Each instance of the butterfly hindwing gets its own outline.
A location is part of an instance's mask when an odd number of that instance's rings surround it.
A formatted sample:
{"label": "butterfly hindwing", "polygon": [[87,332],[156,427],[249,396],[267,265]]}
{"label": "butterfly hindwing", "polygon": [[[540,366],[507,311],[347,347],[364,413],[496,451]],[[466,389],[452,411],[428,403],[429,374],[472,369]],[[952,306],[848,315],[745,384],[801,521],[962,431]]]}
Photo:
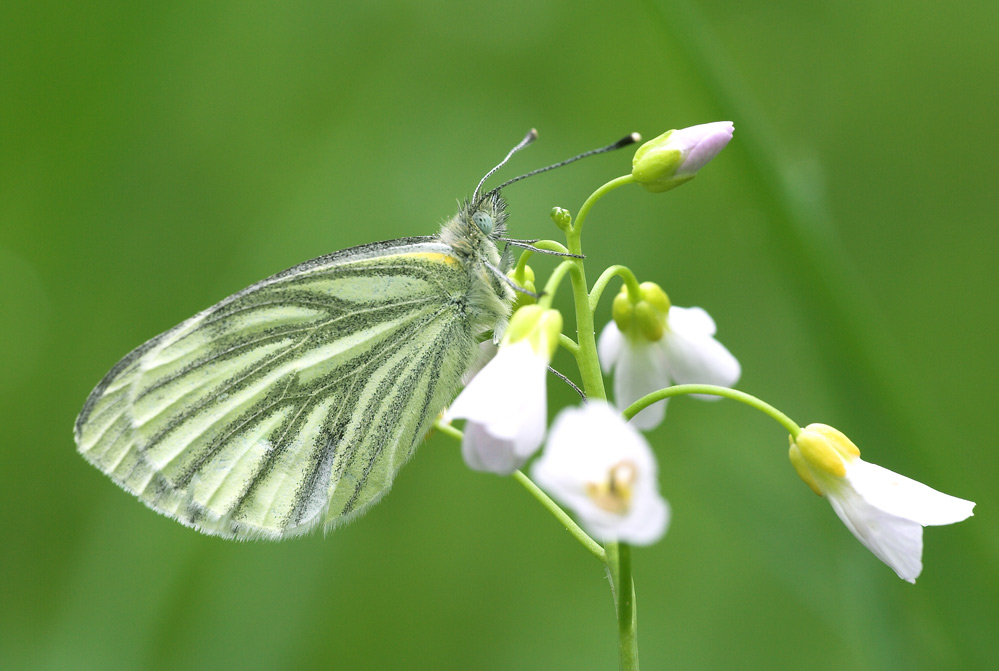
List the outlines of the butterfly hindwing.
{"label": "butterfly hindwing", "polygon": [[359,514],[383,496],[442,408],[450,401],[476,350],[474,316],[468,299],[478,290],[464,260],[438,238],[422,237],[365,245],[303,263],[228,298],[134,350],[115,366],[92,393],[76,423],[77,444],[87,459],[152,508],[212,535],[277,538],[299,534],[317,525],[334,526]]}

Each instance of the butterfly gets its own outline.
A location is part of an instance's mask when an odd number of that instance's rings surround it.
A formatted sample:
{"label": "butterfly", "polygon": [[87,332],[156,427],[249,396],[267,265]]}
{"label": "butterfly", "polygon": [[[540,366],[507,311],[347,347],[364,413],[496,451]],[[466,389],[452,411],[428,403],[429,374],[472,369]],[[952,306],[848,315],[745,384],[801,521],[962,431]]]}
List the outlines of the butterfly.
{"label": "butterfly", "polygon": [[[384,496],[441,411],[453,399],[486,334],[503,331],[516,291],[500,266],[509,266],[497,247],[506,229],[506,205],[498,190],[525,174],[479,197],[483,181],[537,136],[533,130],[480,182],[473,195],[435,236],[411,237],[359,246],[310,260],[251,285],[137,347],[114,366],[90,394],[74,425],[78,451],[93,465],[154,510],[207,534],[236,539],[280,539],[301,534],[321,525],[328,530],[358,517]],[[626,139],[572,160],[627,144]]]}

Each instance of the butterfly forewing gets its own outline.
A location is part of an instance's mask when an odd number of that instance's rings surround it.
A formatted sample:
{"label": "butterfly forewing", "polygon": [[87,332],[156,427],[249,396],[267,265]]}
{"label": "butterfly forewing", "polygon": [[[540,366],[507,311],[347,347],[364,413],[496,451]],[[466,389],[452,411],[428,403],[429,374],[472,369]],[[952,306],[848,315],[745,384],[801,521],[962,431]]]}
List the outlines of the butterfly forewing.
{"label": "butterfly forewing", "polygon": [[335,525],[361,513],[382,496],[445,404],[450,401],[476,351],[474,310],[469,310],[469,297],[478,291],[473,274],[450,246],[428,236],[362,246],[310,261],[247,288],[137,348],[112,369],[90,396],[76,424],[78,447],[87,459],[156,510],[208,533],[229,537],[283,537],[301,533],[318,524]]}

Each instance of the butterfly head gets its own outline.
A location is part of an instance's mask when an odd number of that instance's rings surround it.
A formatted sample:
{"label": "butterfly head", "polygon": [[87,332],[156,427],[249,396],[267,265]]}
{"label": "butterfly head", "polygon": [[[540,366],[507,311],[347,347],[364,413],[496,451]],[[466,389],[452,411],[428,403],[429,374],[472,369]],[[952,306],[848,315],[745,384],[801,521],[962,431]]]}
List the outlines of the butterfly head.
{"label": "butterfly head", "polygon": [[473,222],[478,226],[481,231],[487,235],[490,235],[495,225],[495,221],[491,215],[482,211],[477,211],[473,213],[472,218]]}
{"label": "butterfly head", "polygon": [[491,192],[477,202],[466,203],[462,209],[466,220],[488,238],[495,240],[505,233],[506,225],[506,203],[498,192]]}
{"label": "butterfly head", "polygon": [[498,192],[490,192],[482,197],[477,201],[466,201],[462,203],[456,217],[453,221],[464,240],[473,241],[487,239],[494,242],[506,233],[506,202]]}

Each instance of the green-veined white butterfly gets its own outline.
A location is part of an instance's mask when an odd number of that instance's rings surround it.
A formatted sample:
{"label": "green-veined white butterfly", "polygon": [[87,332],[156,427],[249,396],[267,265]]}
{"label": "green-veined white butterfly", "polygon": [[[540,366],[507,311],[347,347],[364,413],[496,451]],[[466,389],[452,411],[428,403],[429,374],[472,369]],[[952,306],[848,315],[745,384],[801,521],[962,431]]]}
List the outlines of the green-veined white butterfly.
{"label": "green-veined white butterfly", "polygon": [[[504,328],[515,293],[503,280],[497,242],[505,232],[505,203],[498,189],[477,197],[483,181],[537,135],[532,131],[478,186],[475,193],[435,236],[405,238],[359,246],[310,260],[250,286],[136,348],[115,365],[91,393],[75,423],[76,443],[85,458],[148,506],[204,533],[230,538],[283,538],[300,534],[320,524],[330,528],[359,516],[387,492],[398,470],[409,459],[439,413],[451,401],[474,358],[483,333]],[[542,170],[635,141],[632,137]]]}

